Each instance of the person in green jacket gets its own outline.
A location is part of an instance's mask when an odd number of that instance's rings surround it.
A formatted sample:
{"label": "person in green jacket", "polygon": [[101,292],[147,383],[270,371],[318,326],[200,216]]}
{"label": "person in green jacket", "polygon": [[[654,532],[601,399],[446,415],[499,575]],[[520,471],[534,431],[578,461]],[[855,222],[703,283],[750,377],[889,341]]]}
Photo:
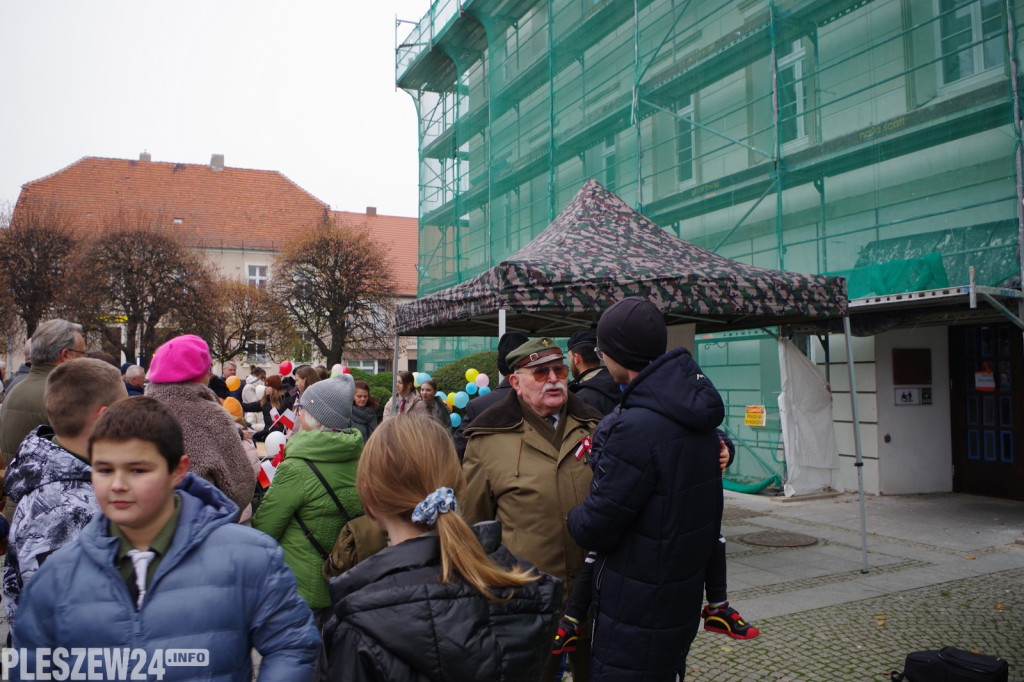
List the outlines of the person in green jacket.
{"label": "person in green jacket", "polygon": [[[284,459],[277,468],[273,481],[252,521],[252,525],[277,540],[283,549],[285,560],[296,576],[299,594],[308,602],[321,629],[330,616],[330,598],[327,583],[320,570],[324,560],[320,550],[329,551],[346,520],[317,474],[317,470],[351,517],[363,511],[355,485],[357,467],[363,444],[362,435],[350,426],[355,382],[350,375],[342,374],[308,386],[295,406],[301,428],[287,443]],[[308,539],[304,525],[313,537]]]}

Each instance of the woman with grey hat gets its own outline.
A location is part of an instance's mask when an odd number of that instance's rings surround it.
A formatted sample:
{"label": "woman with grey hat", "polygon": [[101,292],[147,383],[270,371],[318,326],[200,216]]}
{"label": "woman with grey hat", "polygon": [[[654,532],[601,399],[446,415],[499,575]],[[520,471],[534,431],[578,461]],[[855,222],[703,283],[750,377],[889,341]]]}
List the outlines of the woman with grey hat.
{"label": "woman with grey hat", "polygon": [[355,387],[352,375],[342,374],[308,386],[295,406],[300,429],[287,443],[284,459],[277,468],[275,476],[253,521],[253,526],[278,540],[284,552],[284,558],[296,576],[299,592],[314,612],[318,626],[322,627],[329,615],[330,598],[327,583],[321,572],[325,551],[329,552],[346,519],[362,512],[362,506],[355,487],[356,470],[363,445],[363,436],[350,425]]}

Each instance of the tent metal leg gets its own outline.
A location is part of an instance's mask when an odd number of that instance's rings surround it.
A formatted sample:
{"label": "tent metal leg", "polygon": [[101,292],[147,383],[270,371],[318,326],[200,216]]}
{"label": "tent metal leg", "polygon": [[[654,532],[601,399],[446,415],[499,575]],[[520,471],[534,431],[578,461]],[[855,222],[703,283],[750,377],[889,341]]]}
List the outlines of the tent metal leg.
{"label": "tent metal leg", "polygon": [[505,334],[506,330],[506,309],[502,308],[498,310],[498,337],[499,339]]}
{"label": "tent metal leg", "polygon": [[854,438],[859,497],[861,525],[862,549],[862,573],[868,573],[866,514],[863,475],[863,463],[856,387],[850,318],[847,315],[844,319],[844,329],[851,400],[853,431]]}

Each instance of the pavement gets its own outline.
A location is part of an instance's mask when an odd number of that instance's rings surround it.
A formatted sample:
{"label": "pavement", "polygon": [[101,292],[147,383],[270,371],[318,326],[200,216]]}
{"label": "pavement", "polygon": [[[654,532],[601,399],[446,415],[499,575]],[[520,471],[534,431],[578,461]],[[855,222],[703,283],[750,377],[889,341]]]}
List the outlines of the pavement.
{"label": "pavement", "polygon": [[[867,569],[864,573],[859,497],[856,493],[786,501],[782,498],[726,492],[723,532],[727,539],[729,603],[762,632],[758,638],[741,641],[700,629],[687,660],[686,680],[775,681],[795,682],[888,680],[892,670],[901,670],[906,655],[913,651],[951,646],[1001,657],[1009,662],[1011,682],[1024,682],[1024,503],[960,494],[866,496]],[[818,541],[807,546],[774,546],[744,542],[748,540],[776,544]]]}

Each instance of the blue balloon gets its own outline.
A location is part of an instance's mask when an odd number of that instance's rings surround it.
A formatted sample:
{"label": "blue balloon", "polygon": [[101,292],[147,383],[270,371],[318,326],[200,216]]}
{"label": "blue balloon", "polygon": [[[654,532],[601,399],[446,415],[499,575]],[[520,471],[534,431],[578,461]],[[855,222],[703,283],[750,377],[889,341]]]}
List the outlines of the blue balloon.
{"label": "blue balloon", "polygon": [[450,414],[451,424],[453,428],[457,428],[461,425],[462,421],[461,416],[457,413]]}
{"label": "blue balloon", "polygon": [[455,407],[460,409],[465,408],[469,401],[469,396],[465,391],[460,391],[455,395],[454,402]]}
{"label": "blue balloon", "polygon": [[491,389],[487,386],[482,386],[484,387],[479,387],[478,392],[480,396],[482,396],[486,395],[491,392]]}
{"label": "blue balloon", "polygon": [[465,392],[470,395],[474,395],[478,392],[478,388],[475,383],[470,382],[466,384]]}
{"label": "blue balloon", "polygon": [[440,399],[443,402],[447,402],[447,394],[441,391],[437,391],[436,397]]}
{"label": "blue balloon", "polygon": [[431,375],[425,372],[420,374],[420,380],[419,378],[420,383],[423,383],[432,379]]}

